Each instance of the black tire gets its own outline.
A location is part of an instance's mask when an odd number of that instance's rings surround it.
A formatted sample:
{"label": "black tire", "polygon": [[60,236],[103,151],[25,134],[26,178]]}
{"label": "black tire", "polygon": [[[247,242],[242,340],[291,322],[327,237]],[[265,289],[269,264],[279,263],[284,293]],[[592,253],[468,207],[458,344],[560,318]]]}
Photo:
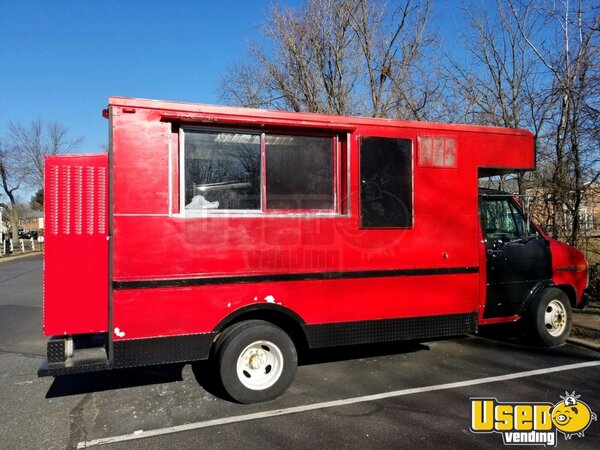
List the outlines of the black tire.
{"label": "black tire", "polygon": [[527,327],[530,335],[536,343],[549,347],[555,347],[565,342],[570,333],[572,322],[572,312],[570,303],[566,294],[561,290],[557,288],[546,288],[534,300],[527,315]]}
{"label": "black tire", "polygon": [[281,395],[289,386],[293,380],[297,366],[297,355],[295,347],[290,337],[280,328],[267,322],[256,320],[251,320],[236,324],[224,333],[222,342],[218,343],[216,356],[217,362],[217,370],[224,389],[233,400],[242,403],[253,403],[271,400]]}

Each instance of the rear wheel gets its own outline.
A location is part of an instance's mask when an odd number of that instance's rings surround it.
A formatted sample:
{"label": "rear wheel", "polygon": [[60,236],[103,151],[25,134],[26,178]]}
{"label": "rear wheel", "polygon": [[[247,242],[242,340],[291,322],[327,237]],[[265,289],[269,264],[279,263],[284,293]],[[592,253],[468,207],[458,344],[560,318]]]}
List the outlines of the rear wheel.
{"label": "rear wheel", "polygon": [[291,339],[282,329],[264,321],[253,320],[243,322],[235,325],[224,333],[223,341],[218,344],[217,361],[218,373],[225,391],[235,400],[241,403],[251,403],[271,400],[282,394],[290,385],[294,377],[297,365],[297,359],[296,350]]}
{"label": "rear wheel", "polygon": [[572,312],[570,303],[568,298],[564,292],[557,288],[547,288],[542,293],[533,303],[529,313],[528,322],[530,333],[535,340],[545,346],[551,347],[559,345],[565,342],[570,333],[572,321]]}

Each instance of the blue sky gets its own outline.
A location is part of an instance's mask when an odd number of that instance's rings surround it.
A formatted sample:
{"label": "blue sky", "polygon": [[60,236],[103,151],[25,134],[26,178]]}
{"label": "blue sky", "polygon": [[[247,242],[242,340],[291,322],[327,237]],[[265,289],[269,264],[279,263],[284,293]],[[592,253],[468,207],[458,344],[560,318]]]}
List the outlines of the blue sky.
{"label": "blue sky", "polygon": [[258,28],[268,12],[268,0],[241,1],[116,1],[51,1],[3,0],[0,5],[0,137],[4,132],[9,120],[27,123],[34,119],[56,120],[69,128],[73,136],[82,136],[84,140],[81,151],[99,151],[108,140],[107,121],[101,117],[101,112],[111,95],[207,103],[219,103],[217,88],[220,78],[230,64],[244,57],[248,40],[260,40]]}
{"label": "blue sky", "polygon": [[[78,0],[1,0],[0,5],[0,137],[4,134],[8,121],[28,123],[37,118],[57,121],[69,128],[73,137],[84,137],[80,152],[99,152],[108,141],[107,121],[100,116],[110,95],[203,103],[219,103],[218,83],[230,64],[245,58],[248,41],[260,41],[259,27],[267,16],[271,0],[229,0],[225,1],[181,0]],[[446,33],[455,28],[457,0],[440,0],[438,12],[444,18],[439,22]],[[291,0],[285,4],[299,4],[302,0]]]}

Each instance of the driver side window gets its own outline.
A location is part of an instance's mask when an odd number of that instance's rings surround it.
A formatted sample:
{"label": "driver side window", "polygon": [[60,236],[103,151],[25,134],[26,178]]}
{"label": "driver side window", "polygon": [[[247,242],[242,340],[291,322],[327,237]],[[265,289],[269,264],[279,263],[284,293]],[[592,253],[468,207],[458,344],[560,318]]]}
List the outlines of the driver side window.
{"label": "driver side window", "polygon": [[486,238],[491,239],[506,241],[522,238],[525,236],[525,228],[524,219],[508,199],[483,199],[481,202],[481,214],[484,233]]}

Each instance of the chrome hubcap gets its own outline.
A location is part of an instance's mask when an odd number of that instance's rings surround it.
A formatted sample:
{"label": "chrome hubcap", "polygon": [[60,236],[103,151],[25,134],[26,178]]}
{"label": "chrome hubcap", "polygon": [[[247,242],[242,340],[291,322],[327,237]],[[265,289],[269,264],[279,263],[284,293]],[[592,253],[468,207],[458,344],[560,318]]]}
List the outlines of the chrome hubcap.
{"label": "chrome hubcap", "polygon": [[547,306],[545,311],[544,318],[545,327],[550,335],[555,336],[559,335],[563,333],[566,327],[567,323],[567,316],[566,311],[563,305],[560,301],[556,300],[552,300]]}
{"label": "chrome hubcap", "polygon": [[283,368],[283,356],[281,351],[276,345],[271,342],[262,340],[254,342],[246,347],[241,353],[237,361],[236,370],[238,378],[245,387],[254,390],[259,390],[266,389],[275,384],[281,375]]}

